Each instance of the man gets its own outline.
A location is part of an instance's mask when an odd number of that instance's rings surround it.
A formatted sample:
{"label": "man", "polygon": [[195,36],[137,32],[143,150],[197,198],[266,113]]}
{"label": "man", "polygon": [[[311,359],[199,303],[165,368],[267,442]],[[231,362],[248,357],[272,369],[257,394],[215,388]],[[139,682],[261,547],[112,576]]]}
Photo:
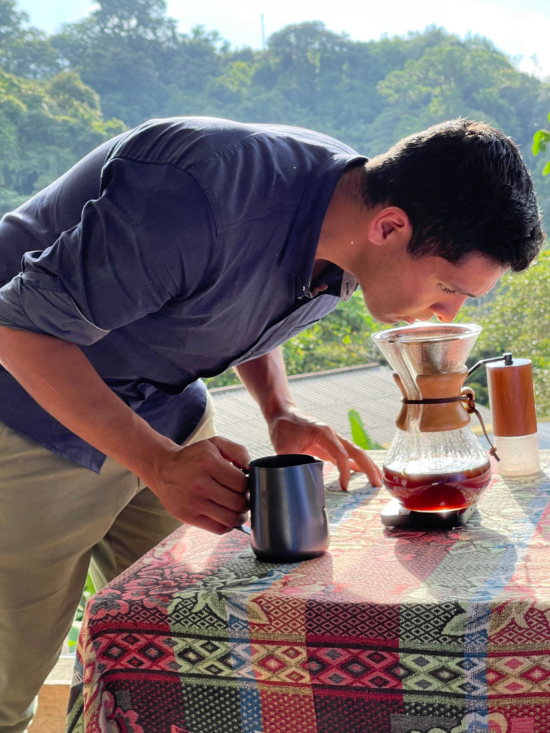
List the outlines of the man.
{"label": "man", "polygon": [[365,471],[372,484],[380,484],[380,474],[365,454],[329,429],[296,412],[288,391],[279,345],[330,311],[359,284],[372,315],[385,323],[432,317],[451,322],[467,296],[478,297],[489,291],[505,271],[525,269],[538,254],[543,237],[531,179],[514,144],[488,125],[458,119],[403,141],[386,155],[369,162],[332,138],[305,130],[201,118],[151,121],[100,147],[55,183],[2,221],[0,235],[4,287],[0,290],[0,516],[0,733],[24,731],[32,716],[32,701],[56,659],[80,596],[90,560],[97,585],[105,584],[184,521],[220,535],[244,520],[246,448],[214,435],[210,405],[199,377],[216,375],[232,365],[262,409],[276,452],[308,452],[337,463],[344,489],[352,469]]}

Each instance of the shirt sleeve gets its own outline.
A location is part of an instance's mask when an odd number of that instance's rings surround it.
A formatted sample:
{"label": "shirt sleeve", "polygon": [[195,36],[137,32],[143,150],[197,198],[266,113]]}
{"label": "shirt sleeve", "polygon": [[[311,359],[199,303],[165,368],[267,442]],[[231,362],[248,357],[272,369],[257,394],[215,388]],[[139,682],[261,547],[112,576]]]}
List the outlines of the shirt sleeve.
{"label": "shirt sleeve", "polygon": [[52,335],[82,345],[91,345],[113,330],[159,310],[171,299],[188,297],[205,285],[208,278],[212,276],[214,232],[209,205],[204,192],[191,175],[172,165],[139,162],[118,158],[109,162],[103,172],[101,196],[85,204],[79,224],[69,231],[63,232],[53,244],[42,252],[28,252],[24,255],[20,273],[0,289],[0,325]]}

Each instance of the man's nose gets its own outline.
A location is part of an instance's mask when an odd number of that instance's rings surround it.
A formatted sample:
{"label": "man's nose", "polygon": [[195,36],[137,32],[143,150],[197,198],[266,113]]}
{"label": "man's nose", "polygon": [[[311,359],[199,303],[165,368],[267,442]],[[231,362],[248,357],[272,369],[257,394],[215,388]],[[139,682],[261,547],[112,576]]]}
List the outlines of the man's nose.
{"label": "man's nose", "polygon": [[447,301],[433,304],[430,308],[431,312],[437,317],[440,322],[449,323],[453,321],[468,296],[459,295],[457,294]]}

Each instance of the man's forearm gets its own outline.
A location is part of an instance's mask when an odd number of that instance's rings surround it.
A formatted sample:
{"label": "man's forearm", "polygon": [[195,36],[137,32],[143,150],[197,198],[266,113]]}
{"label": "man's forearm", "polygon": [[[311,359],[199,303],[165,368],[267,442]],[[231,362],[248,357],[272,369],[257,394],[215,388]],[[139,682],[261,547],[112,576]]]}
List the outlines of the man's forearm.
{"label": "man's forearm", "polygon": [[279,347],[263,356],[238,366],[235,370],[246,388],[258,403],[267,422],[295,406],[289,391],[284,362],[281,348]]}
{"label": "man's forearm", "polygon": [[46,335],[0,327],[0,362],[44,409],[74,433],[133,472],[147,482],[161,454],[168,452],[176,448],[176,444],[156,432],[141,418],[134,413],[103,381],[77,345]]}

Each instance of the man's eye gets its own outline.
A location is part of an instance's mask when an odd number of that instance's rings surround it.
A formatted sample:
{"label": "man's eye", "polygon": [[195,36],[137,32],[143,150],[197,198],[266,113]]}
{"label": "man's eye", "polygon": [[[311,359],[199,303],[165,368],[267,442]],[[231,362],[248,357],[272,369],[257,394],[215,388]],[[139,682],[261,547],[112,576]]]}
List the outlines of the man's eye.
{"label": "man's eye", "polygon": [[454,294],[457,292],[454,290],[450,289],[446,287],[442,284],[440,284],[440,289],[441,287],[442,291],[448,294]]}

